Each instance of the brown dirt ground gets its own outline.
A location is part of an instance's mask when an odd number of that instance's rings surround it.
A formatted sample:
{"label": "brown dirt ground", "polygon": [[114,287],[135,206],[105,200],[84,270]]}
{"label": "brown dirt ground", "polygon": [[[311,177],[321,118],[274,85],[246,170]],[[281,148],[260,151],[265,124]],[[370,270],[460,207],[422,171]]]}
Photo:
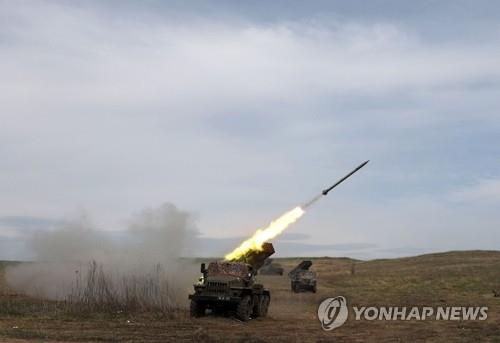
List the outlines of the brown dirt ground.
{"label": "brown dirt ground", "polygon": [[[292,294],[286,273],[300,259],[277,259],[285,268],[285,276],[260,276],[261,281],[272,290],[272,299],[269,316],[243,323],[231,318],[211,316],[192,320],[185,311],[181,311],[172,318],[151,314],[93,314],[84,316],[70,315],[62,311],[51,310],[41,311],[37,300],[15,294],[6,286],[0,269],[0,342],[239,342],[383,342],[500,342],[500,298],[493,297],[492,289],[500,289],[500,252],[486,251],[469,251],[426,255],[408,258],[360,262],[344,258],[324,258],[314,259],[314,268],[318,274],[318,293]],[[342,295],[348,299],[349,305],[360,306],[378,305],[383,306],[488,306],[488,320],[482,321],[355,321],[351,312],[348,322],[330,333],[322,330],[316,314],[318,304],[323,298]],[[350,273],[355,263],[355,274]]]}

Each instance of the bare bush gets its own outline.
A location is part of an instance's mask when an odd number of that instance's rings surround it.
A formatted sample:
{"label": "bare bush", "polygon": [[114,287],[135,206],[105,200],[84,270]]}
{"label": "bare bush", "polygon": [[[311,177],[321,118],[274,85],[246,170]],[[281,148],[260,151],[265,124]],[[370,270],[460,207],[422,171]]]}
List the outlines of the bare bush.
{"label": "bare bush", "polygon": [[177,301],[180,291],[170,279],[165,269],[159,263],[148,271],[129,273],[122,273],[105,269],[104,265],[92,260],[85,271],[76,271],[76,277],[72,290],[67,299],[72,308],[85,311],[98,312],[123,311],[127,312],[134,311],[155,311],[167,314],[174,314],[180,307]]}
{"label": "bare bush", "polygon": [[38,231],[27,237],[26,244],[34,255],[34,263],[24,263],[7,267],[5,277],[10,288],[16,292],[40,299],[66,302],[73,310],[106,311],[160,311],[164,313],[172,313],[177,307],[186,306],[188,287],[199,272],[196,265],[180,256],[189,256],[198,233],[194,217],[188,212],[180,210],[173,204],[166,203],[158,207],[145,210],[134,216],[128,228],[117,238],[96,227],[86,215],[67,221],[49,231]]}

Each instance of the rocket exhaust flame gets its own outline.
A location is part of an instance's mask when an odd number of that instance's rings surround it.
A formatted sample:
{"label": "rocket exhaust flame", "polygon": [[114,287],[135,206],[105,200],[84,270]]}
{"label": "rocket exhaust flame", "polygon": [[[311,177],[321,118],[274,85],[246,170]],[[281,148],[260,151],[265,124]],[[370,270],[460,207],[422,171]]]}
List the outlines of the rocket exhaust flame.
{"label": "rocket exhaust flame", "polygon": [[250,251],[254,250],[258,251],[262,250],[262,244],[282,233],[287,227],[295,222],[305,214],[305,209],[312,205],[321,198],[323,197],[323,194],[319,194],[301,206],[298,206],[287,212],[277,219],[273,221],[266,227],[262,229],[258,229],[253,236],[243,242],[229,254],[225,255],[225,260],[231,261],[232,260],[237,260]]}
{"label": "rocket exhaust flame", "polygon": [[225,260],[234,261],[242,257],[250,251],[261,251],[262,249],[263,243],[281,234],[287,227],[295,222],[305,214],[305,210],[316,202],[341,183],[367,164],[370,161],[366,161],[360,165],[333,185],[330,187],[324,190],[319,194],[301,206],[298,206],[284,214],[274,221],[271,222],[267,227],[257,230],[253,235],[253,236],[243,242],[231,252],[225,256]]}
{"label": "rocket exhaust flame", "polygon": [[291,224],[297,221],[306,212],[301,207],[297,207],[287,212],[264,228],[256,231],[253,236],[241,243],[241,245],[225,256],[225,260],[236,260],[244,255],[248,252],[254,250],[261,251],[263,243],[275,237],[281,233]]}

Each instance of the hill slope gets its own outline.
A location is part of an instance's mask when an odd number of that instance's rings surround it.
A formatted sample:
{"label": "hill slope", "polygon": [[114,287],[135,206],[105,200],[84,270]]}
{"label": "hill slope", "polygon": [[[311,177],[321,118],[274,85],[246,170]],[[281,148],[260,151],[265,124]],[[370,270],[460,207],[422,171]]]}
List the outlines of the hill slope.
{"label": "hill slope", "polygon": [[[360,261],[343,258],[318,258],[313,260],[313,268],[318,274],[318,293],[292,294],[286,272],[303,259],[299,258],[277,259],[285,268],[285,276],[259,276],[260,281],[272,290],[272,300],[269,317],[241,323],[229,318],[210,316],[194,320],[188,317],[187,312],[182,312],[173,318],[158,317],[152,314],[94,314],[84,317],[59,312],[35,311],[16,311],[0,314],[0,341],[10,341],[14,338],[38,341],[42,339],[57,341],[135,341],[146,342],[167,341],[196,342],[202,340],[209,342],[301,342],[402,341],[451,342],[486,341],[500,341],[500,298],[493,297],[493,289],[500,289],[500,251],[454,251],[442,253],[395,259]],[[349,306],[488,306],[488,320],[481,321],[354,321],[352,310],[349,319],[342,327],[330,332],[323,331],[317,318],[317,306],[325,298],[339,295],[346,296]],[[15,306],[17,300],[8,295],[4,282],[0,282],[0,306],[8,300],[10,307]]]}

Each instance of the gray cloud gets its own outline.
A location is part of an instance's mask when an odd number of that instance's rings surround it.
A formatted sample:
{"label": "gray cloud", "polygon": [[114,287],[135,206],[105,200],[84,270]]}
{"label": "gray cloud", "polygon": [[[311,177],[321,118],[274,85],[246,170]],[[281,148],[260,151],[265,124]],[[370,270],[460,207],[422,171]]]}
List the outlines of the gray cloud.
{"label": "gray cloud", "polygon": [[[357,163],[370,157],[370,167],[311,211],[291,232],[310,235],[308,243],[332,245],[370,242],[383,250],[413,245],[412,240],[431,251],[452,247],[489,248],[500,240],[491,230],[500,219],[491,209],[499,199],[460,193],[468,186],[499,178],[500,118],[498,114],[498,86],[500,77],[497,4],[489,2],[419,2],[414,4],[397,2],[319,2],[282,6],[278,3],[186,2],[109,3],[91,2],[76,5],[57,1],[0,2],[0,108],[1,216],[28,216],[62,219],[82,207],[92,214],[97,226],[118,230],[130,213],[171,199],[181,207],[199,211],[201,229],[209,238],[244,236],[313,195]],[[462,194],[463,205],[450,198]]]}

